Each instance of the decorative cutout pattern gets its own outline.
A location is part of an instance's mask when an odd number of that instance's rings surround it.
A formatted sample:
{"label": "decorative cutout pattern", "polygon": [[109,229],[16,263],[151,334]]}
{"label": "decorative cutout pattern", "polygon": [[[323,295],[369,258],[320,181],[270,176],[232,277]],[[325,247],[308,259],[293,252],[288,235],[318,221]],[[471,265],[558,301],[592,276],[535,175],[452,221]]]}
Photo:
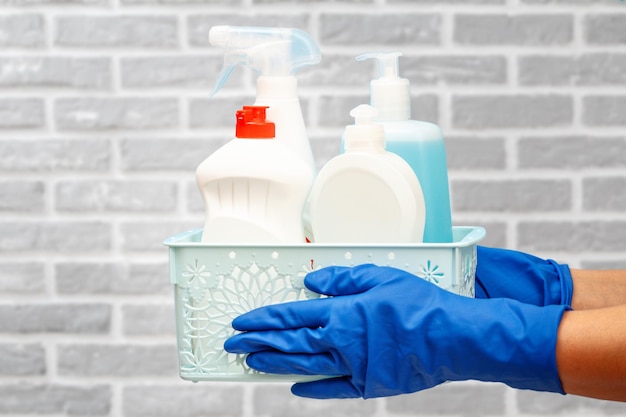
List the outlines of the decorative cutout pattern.
{"label": "decorative cutout pattern", "polygon": [[240,355],[231,355],[223,350],[223,342],[234,333],[230,324],[234,318],[241,314],[261,306],[300,299],[302,292],[308,298],[320,297],[304,287],[304,276],[311,270],[304,266],[302,272],[292,275],[280,275],[273,266],[261,267],[254,263],[244,269],[236,265],[230,273],[213,277],[205,265],[196,258],[192,264],[187,266],[178,285],[183,292],[183,309],[185,318],[184,327],[185,342],[180,351],[180,361],[181,371],[197,374],[227,373],[234,367],[242,368],[244,374],[255,372],[246,366]]}
{"label": "decorative cutout pattern", "polygon": [[452,292],[467,296],[474,297],[474,277],[476,265],[476,245],[430,249],[410,247],[328,247],[312,245],[274,247],[225,247],[193,245],[186,247],[180,244],[171,249],[170,265],[172,281],[175,285],[175,301],[180,373],[182,378],[194,381],[207,380],[238,380],[242,381],[283,380],[296,381],[316,379],[314,377],[284,376],[259,373],[246,366],[244,356],[226,353],[223,348],[224,341],[236,332],[231,327],[232,319],[259,306],[321,297],[304,286],[304,278],[309,272],[331,265],[353,266],[368,263],[399,268]]}
{"label": "decorative cutout pattern", "polygon": [[420,266],[420,270],[417,276],[425,280],[434,284],[439,285],[440,279],[444,277],[445,273],[441,272],[439,266],[432,264],[430,260],[428,260],[425,266],[423,265]]}

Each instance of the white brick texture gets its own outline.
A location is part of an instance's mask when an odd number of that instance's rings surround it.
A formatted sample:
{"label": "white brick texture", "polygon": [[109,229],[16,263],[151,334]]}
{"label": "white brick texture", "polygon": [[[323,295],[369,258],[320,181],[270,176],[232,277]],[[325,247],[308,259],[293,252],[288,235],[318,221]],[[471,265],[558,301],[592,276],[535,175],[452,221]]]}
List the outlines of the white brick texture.
{"label": "white brick texture", "polygon": [[352,107],[368,101],[369,81],[376,73],[373,62],[356,62],[355,55],[376,50],[402,51],[401,74],[410,80],[413,118],[440,123],[446,136],[455,225],[483,225],[489,234],[483,244],[521,249],[579,267],[626,269],[626,2],[611,0],[0,0],[0,416],[212,417],[319,416],[335,417],[470,416],[626,416],[626,404],[511,390],[501,384],[453,383],[412,395],[368,401],[312,401],[291,396],[287,384],[189,383],[177,378],[172,289],[163,238],[202,225],[203,207],[194,179],[196,165],[234,135],[235,110],[254,101],[254,73],[237,68],[224,88],[213,99],[208,97],[223,62],[220,51],[208,45],[208,30],[216,24],[298,27],[312,34],[323,52],[322,63],[298,73],[301,101],[318,167],[338,152],[340,136]]}

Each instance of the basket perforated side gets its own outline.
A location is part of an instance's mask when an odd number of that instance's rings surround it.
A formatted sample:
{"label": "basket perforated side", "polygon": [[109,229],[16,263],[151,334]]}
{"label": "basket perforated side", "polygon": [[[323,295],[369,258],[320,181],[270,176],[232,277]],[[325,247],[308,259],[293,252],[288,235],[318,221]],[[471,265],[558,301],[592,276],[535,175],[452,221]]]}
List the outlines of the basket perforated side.
{"label": "basket perforated side", "polygon": [[175,285],[175,302],[180,374],[182,378],[195,381],[210,380],[235,380],[239,381],[284,380],[296,381],[310,378],[261,374],[247,367],[242,355],[229,354],[223,350],[223,342],[235,332],[230,325],[235,317],[254,308],[271,304],[321,297],[304,287],[304,278],[310,271],[332,265],[352,266],[369,263],[402,269],[452,292],[466,296],[474,297],[474,276],[476,265],[476,242],[466,242],[457,246],[347,247],[307,245],[274,247],[262,246],[205,246],[197,244],[197,235],[186,236],[189,244],[172,245],[170,249],[171,278]]}

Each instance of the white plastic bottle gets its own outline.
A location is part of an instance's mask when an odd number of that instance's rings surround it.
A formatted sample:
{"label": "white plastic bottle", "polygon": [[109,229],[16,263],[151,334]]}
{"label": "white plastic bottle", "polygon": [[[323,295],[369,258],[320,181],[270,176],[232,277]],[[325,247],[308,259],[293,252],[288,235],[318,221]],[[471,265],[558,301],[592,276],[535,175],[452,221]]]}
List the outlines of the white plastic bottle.
{"label": "white plastic bottle", "polygon": [[371,100],[370,104],[377,109],[378,115],[376,121],[384,126],[386,141],[386,149],[401,156],[411,167],[419,179],[424,195],[426,211],[426,218],[424,234],[424,243],[448,243],[453,241],[449,186],[445,146],[442,132],[439,126],[427,122],[411,120],[409,81],[399,77],[398,64],[399,53],[375,53],[358,56],[357,60],[376,58],[379,63],[379,78],[372,81],[370,85]]}
{"label": "white plastic bottle", "polygon": [[275,124],[266,120],[266,106],[245,106],[237,114],[236,137],[213,153],[198,166],[195,176],[206,206],[206,218],[202,238],[204,243],[305,243],[302,219],[302,212],[313,178],[311,170],[297,159],[289,149],[275,139]]}
{"label": "white plastic bottle", "polygon": [[368,105],[360,105],[349,113],[355,118],[355,124],[346,127],[344,138],[345,153],[332,158],[320,171],[311,190],[310,200],[312,228],[316,243],[420,243],[423,238],[425,215],[424,199],[419,181],[407,163],[397,155],[385,151],[385,138],[382,126],[373,122],[377,110]]}

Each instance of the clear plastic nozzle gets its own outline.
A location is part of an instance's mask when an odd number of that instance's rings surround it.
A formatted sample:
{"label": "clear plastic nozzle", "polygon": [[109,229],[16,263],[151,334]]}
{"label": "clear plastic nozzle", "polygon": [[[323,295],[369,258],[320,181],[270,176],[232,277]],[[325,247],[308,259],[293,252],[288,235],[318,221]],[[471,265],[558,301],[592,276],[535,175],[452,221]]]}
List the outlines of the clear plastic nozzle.
{"label": "clear plastic nozzle", "polygon": [[399,58],[403,54],[400,52],[381,52],[379,53],[367,53],[357,56],[357,61],[363,61],[369,59],[378,59],[378,67],[379,77],[391,79],[399,78]]}
{"label": "clear plastic nozzle", "polygon": [[210,29],[209,38],[211,45],[224,49],[224,64],[211,95],[215,94],[225,83],[235,67],[240,64],[248,66],[264,76],[290,76],[303,66],[317,64],[321,59],[321,52],[309,34],[299,29],[290,28],[242,27],[236,26],[215,26]]}
{"label": "clear plastic nozzle", "polygon": [[378,110],[378,120],[387,121],[408,120],[410,117],[410,101],[409,80],[399,77],[399,58],[403,54],[400,52],[383,52],[379,53],[368,53],[360,55],[356,59],[359,61],[370,59],[376,59],[378,62],[378,72],[379,78],[372,80],[370,87],[370,104]]}

